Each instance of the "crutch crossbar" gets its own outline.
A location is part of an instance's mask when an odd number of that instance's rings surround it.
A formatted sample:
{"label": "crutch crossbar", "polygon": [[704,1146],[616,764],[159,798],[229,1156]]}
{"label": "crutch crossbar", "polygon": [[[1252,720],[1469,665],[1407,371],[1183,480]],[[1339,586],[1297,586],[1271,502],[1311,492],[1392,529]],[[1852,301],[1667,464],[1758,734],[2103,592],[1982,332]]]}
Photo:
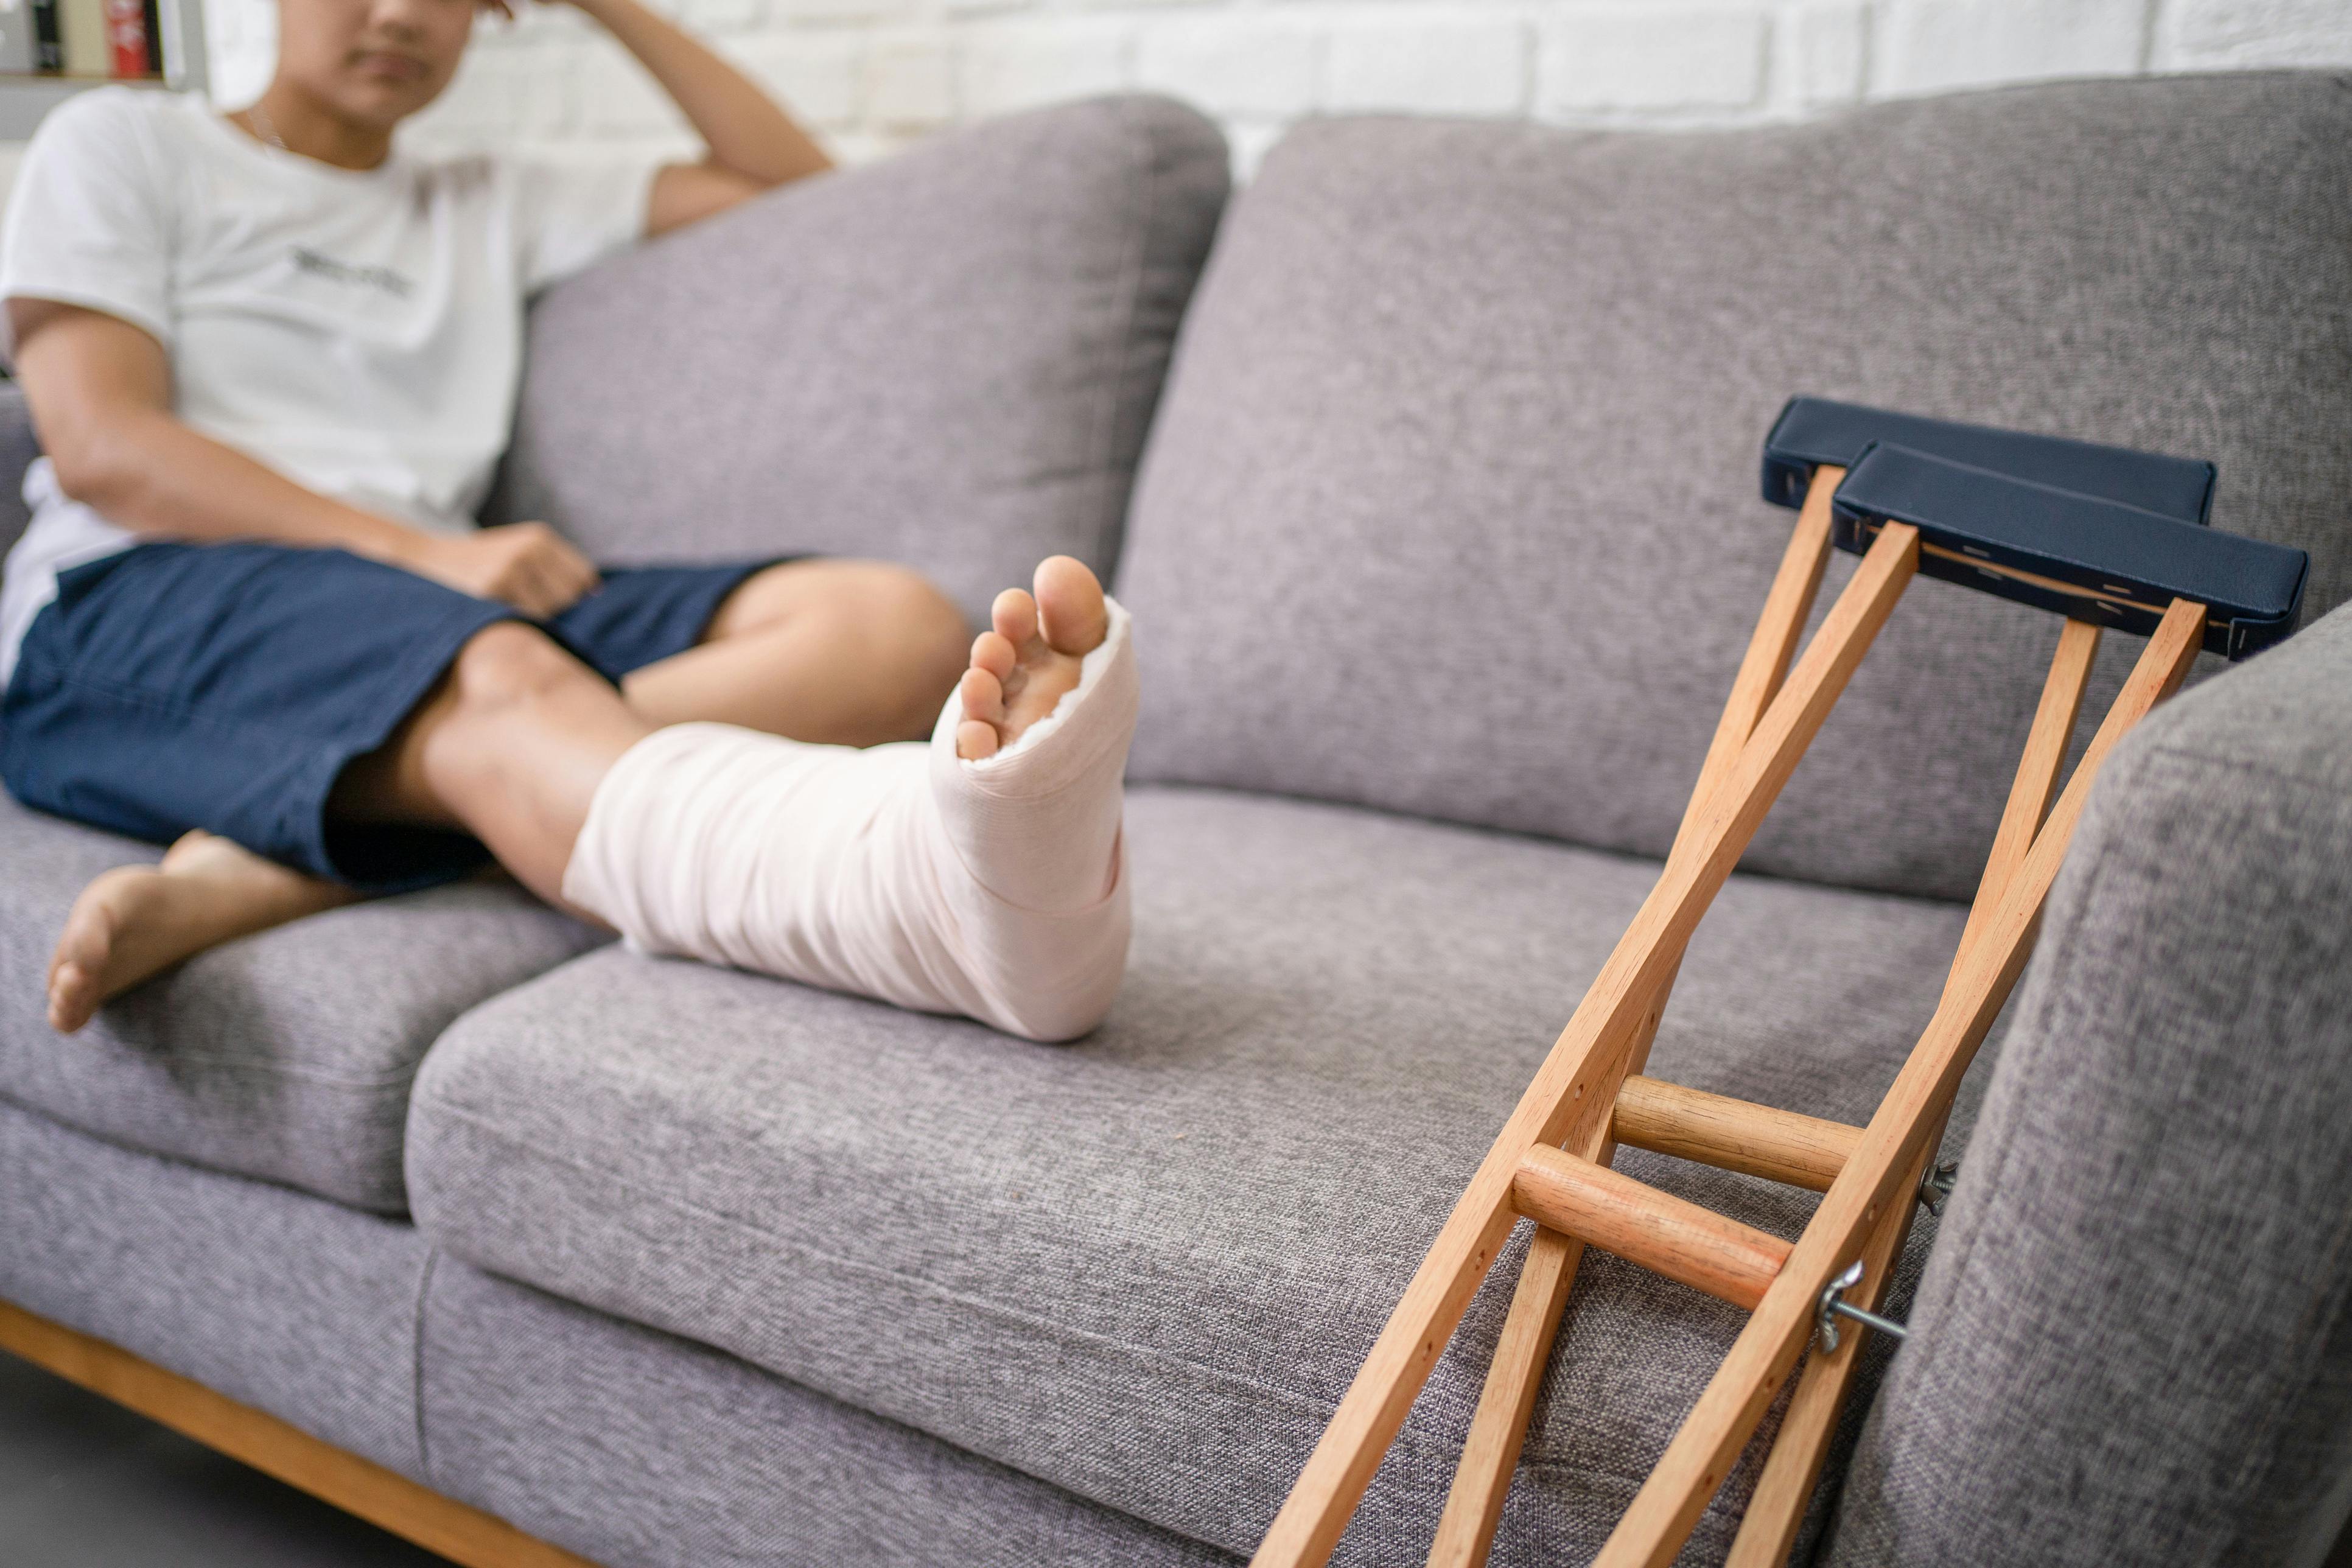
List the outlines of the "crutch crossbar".
{"label": "crutch crossbar", "polygon": [[[1601,1551],[1601,1568],[1662,1568],[1673,1560],[1805,1351],[1831,1285],[1863,1323],[1883,1297],[1962,1076],[2026,963],[2048,892],[2096,773],[2120,737],[2178,687],[2201,647],[2239,657],[2292,630],[2305,568],[2299,554],[2203,529],[2211,466],[1798,398],[1784,410],[1766,453],[1767,499],[1803,505],[1660,879],[1563,1030],[1416,1271],[1257,1551],[1255,1568],[1316,1568],[1327,1560],[1419,1391],[1517,1220],[1537,1222],[1431,1552],[1432,1568],[1480,1568],[1486,1560],[1580,1255],[1588,1243],[1748,1309],[1751,1316]],[[1914,574],[1949,561],[1954,581],[2068,614],[1960,944],[1934,1015],[1867,1126],[1857,1128],[1666,1084],[1643,1074],[1647,1054],[1692,932]],[[1811,1493],[1854,1368],[1859,1331],[1816,1348],[1788,1405],[1729,1558],[1735,1568],[1780,1568]],[[1822,1192],[1820,1205],[1793,1244],[1610,1169],[1620,1142]],[[2061,791],[2058,784],[2104,625],[2148,632],[2147,646]],[[1864,557],[1801,657],[1796,652],[1835,530]]]}
{"label": "crutch crossbar", "polygon": [[1633,1075],[1621,1086],[1612,1128],[1616,1142],[1817,1192],[1828,1190],[1862,1135],[1862,1128],[1701,1091],[1647,1076]]}
{"label": "crutch crossbar", "polygon": [[1787,1241],[1564,1151],[1538,1144],[1524,1153],[1513,1184],[1517,1211],[1534,1221],[1752,1311],[1785,1263],[1790,1248]]}

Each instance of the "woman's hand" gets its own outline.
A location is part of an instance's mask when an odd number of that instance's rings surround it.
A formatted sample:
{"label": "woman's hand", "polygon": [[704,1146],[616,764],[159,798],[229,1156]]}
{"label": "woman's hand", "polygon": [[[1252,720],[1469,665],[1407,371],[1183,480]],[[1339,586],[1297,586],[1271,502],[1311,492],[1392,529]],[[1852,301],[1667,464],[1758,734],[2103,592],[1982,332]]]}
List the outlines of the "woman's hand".
{"label": "woman's hand", "polygon": [[593,564],[544,522],[530,521],[482,529],[469,535],[421,535],[394,561],[404,569],[474,596],[504,602],[537,619],[551,618],[594,589],[601,580]]}

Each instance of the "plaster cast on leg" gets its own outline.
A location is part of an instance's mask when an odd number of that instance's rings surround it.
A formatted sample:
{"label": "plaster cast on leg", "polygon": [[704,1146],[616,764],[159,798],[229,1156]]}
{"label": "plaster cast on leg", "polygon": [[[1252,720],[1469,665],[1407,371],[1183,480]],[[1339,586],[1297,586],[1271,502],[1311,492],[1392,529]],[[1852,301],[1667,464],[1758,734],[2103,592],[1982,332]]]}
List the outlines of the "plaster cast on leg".
{"label": "plaster cast on leg", "polygon": [[1138,694],[1127,613],[1108,601],[1108,636],[1083,659],[1080,684],[1001,753],[974,763],[955,755],[959,703],[951,697],[929,741],[859,749],[802,743],[723,724],[688,723],[658,730],[624,753],[598,786],[563,879],[564,899],[606,921],[645,952],[688,956],[873,996],[921,1011],[963,1014],[1024,1037],[1058,1041],[1084,1033],[1107,1013],[1123,972],[1130,921],[1121,840],[1121,782]]}

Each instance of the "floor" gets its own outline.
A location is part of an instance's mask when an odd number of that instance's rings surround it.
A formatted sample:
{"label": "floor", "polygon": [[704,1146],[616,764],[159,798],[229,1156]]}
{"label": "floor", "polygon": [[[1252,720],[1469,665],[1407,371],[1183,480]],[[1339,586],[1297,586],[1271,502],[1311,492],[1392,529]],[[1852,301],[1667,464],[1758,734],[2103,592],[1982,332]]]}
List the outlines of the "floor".
{"label": "floor", "polygon": [[5,1352],[0,1354],[0,1550],[10,1568],[449,1568],[446,1560],[395,1538]]}

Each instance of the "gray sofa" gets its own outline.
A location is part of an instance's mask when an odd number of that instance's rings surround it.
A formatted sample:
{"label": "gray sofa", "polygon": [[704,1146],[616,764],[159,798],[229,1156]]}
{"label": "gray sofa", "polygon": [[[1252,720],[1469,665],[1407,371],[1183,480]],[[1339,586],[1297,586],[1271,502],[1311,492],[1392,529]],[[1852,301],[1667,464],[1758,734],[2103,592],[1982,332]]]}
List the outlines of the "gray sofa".
{"label": "gray sofa", "polygon": [[[1093,561],[1135,612],[1147,694],[1129,779],[1137,930],[1127,988],[1101,1030],[1064,1048],[751,976],[634,956],[488,880],[343,910],[211,952],[121,999],[71,1040],[41,1026],[37,976],[69,898],[99,868],[156,851],[0,805],[0,1299],[114,1342],[603,1564],[1210,1563],[1247,1556],[1477,1158],[1656,873],[1787,530],[1755,492],[1760,436],[1796,390],[2214,458],[2218,525],[2312,551],[2306,631],[2242,668],[2211,670],[2130,738],[2098,786],[2022,988],[1964,1092],[1946,1152],[1969,1151],[1941,1226],[1922,1216],[1897,1283],[1909,1343],[1877,1347],[1799,1552],[1832,1564],[2318,1562],[2352,1500],[2352,79],[2283,73],[2044,86],[1887,105],[1806,126],[1651,135],[1382,118],[1308,124],[1230,205],[1214,130],[1164,100],[1110,99],[1014,118],[779,194],[566,282],[536,306],[517,437],[491,515],[551,519],[607,559],[817,548],[913,561],[972,608],[1052,549]],[[1923,581],[1905,602],[1693,945],[1650,1069],[1687,1085],[1863,1121],[1933,1007],[2057,627],[2023,607]],[[1727,1306],[1600,1257],[1580,1280],[1498,1540],[1497,1563],[1579,1562],[1593,1552],[1739,1324]],[[1490,1279],[1340,1545],[1344,1563],[1419,1562],[1506,1303]],[[1631,1173],[1788,1235],[1810,1198],[1633,1151]],[[1684,1559],[1719,1560],[1759,1461],[1749,1454]],[[2137,644],[2115,637],[2090,700],[2102,705]],[[10,404],[9,471],[32,450]]]}

